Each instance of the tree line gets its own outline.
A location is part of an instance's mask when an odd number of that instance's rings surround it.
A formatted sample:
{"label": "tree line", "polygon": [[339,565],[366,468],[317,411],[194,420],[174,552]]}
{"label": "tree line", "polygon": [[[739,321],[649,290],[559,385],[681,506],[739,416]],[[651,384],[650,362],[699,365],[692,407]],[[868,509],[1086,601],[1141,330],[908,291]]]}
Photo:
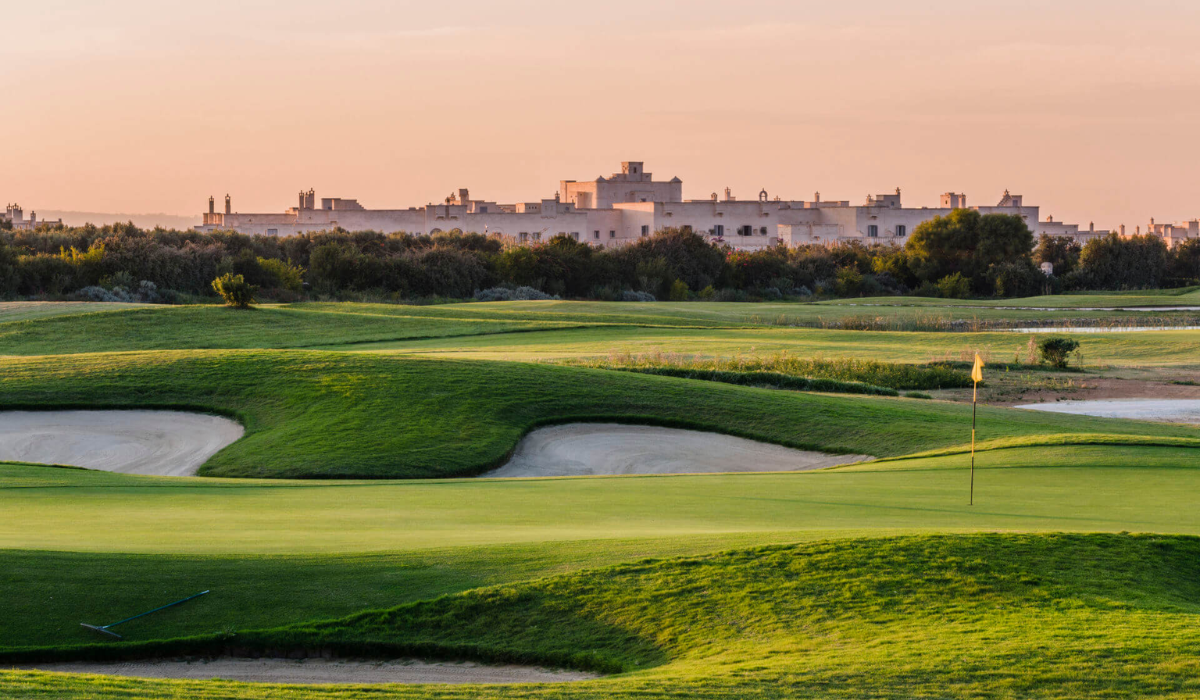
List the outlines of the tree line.
{"label": "tree line", "polygon": [[[427,236],[398,233],[327,231],[284,237],[139,228],[129,224],[42,227],[34,231],[0,230],[0,295],[9,298],[85,298],[101,300],[177,301],[214,295],[213,280],[226,275],[240,275],[266,298],[286,301],[308,298],[403,300],[429,298],[467,298],[493,288],[529,288],[551,296],[608,300],[628,298],[741,300],[820,296],[855,296],[909,294],[948,297],[1012,297],[1081,289],[1129,289],[1196,284],[1200,274],[1200,239],[1190,240],[1172,250],[1153,236],[1101,237],[1081,246],[1069,239],[1042,236],[1037,242],[1020,217],[960,209],[917,226],[904,246],[865,246],[857,243],[741,251],[715,245],[687,228],[667,229],[620,248],[598,248],[562,235],[534,245],[515,245],[498,237],[452,231]],[[1052,262],[1054,274],[1044,275],[1037,265]]]}

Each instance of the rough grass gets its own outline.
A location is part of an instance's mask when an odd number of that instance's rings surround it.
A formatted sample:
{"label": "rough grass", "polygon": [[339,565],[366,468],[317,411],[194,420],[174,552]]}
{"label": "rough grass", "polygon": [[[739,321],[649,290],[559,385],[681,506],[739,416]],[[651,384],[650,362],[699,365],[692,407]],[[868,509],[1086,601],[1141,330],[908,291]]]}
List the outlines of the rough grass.
{"label": "rough grass", "polygon": [[[642,355],[615,352],[602,359],[598,358],[571,363],[578,366],[653,372],[666,369],[669,376],[683,376],[677,372],[745,374],[773,374],[797,378],[829,380],[889,388],[895,390],[952,388],[972,386],[968,372],[941,365],[921,366],[850,358],[798,357],[785,352],[724,357],[654,353]],[[811,390],[838,391],[833,388]],[[859,391],[847,393],[872,393]]]}
{"label": "rough grass", "polygon": [[[418,648],[447,657],[539,661],[624,671],[622,675],[566,686],[424,686],[377,688],[282,688],[249,684],[125,680],[28,672],[0,673],[0,692],[7,697],[118,698],[129,694],[224,698],[313,697],[486,698],[897,698],[930,697],[969,698],[1190,697],[1200,691],[1200,631],[1193,622],[1200,611],[1200,542],[1192,538],[1158,536],[983,534],[838,541],[744,550],[690,559],[634,563],[525,583],[488,588],[326,622],[239,634],[235,639],[193,640],[195,647],[289,648],[395,651]],[[95,648],[56,651],[58,657],[105,655]]]}

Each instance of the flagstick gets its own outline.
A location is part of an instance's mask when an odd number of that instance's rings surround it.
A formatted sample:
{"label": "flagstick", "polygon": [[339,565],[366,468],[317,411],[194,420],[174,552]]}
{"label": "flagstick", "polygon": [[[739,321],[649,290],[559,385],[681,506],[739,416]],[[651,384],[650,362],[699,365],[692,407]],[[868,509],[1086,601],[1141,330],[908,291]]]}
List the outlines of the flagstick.
{"label": "flagstick", "polygon": [[974,381],[973,398],[972,432],[971,453],[970,490],[970,496],[969,505],[973,506],[973,491],[975,464],[975,441],[976,433],[977,389],[978,382]]}

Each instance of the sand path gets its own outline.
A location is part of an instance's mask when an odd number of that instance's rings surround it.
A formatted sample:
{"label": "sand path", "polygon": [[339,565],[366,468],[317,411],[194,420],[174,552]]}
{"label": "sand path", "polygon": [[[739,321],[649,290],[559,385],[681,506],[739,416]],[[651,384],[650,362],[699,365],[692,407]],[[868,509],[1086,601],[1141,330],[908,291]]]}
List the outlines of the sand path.
{"label": "sand path", "polygon": [[216,678],[248,682],[319,684],[437,683],[442,684],[475,683],[503,684],[568,682],[592,679],[599,677],[589,673],[512,665],[486,665],[467,662],[425,662],[413,660],[372,661],[316,658],[295,660],[268,658],[255,659],[223,657],[218,659],[190,660],[161,659],[127,662],[62,662],[16,667],[20,670],[30,670],[150,678],[195,679],[203,680]]}
{"label": "sand path", "polygon": [[519,444],[510,461],[500,468],[484,475],[488,477],[527,477],[640,474],[803,471],[856,462],[871,458],[864,455],[835,455],[794,449],[720,434],[670,428],[602,423],[575,423],[537,429],[528,434]]}
{"label": "sand path", "polygon": [[1200,399],[1168,399],[1128,398],[1122,399],[1063,401],[1018,405],[1014,407],[1042,411],[1112,418],[1122,418],[1152,421],[1200,424]]}
{"label": "sand path", "polygon": [[82,411],[0,411],[0,460],[76,466],[101,470],[135,474],[179,476],[191,475],[214,454],[243,435],[244,428],[235,421],[218,416],[172,411],[126,410]]}

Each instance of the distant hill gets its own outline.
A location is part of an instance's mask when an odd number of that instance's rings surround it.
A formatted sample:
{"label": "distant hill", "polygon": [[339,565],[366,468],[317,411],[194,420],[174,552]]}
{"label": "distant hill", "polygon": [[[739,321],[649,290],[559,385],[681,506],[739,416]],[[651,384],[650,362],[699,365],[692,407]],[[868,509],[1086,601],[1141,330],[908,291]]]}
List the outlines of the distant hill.
{"label": "distant hill", "polygon": [[78,226],[89,223],[101,226],[106,224],[131,222],[141,228],[151,228],[158,226],[168,229],[189,229],[202,223],[202,216],[184,216],[159,213],[139,214],[73,211],[55,210],[37,210],[38,220],[56,220],[61,218],[64,224],[70,226]]}

